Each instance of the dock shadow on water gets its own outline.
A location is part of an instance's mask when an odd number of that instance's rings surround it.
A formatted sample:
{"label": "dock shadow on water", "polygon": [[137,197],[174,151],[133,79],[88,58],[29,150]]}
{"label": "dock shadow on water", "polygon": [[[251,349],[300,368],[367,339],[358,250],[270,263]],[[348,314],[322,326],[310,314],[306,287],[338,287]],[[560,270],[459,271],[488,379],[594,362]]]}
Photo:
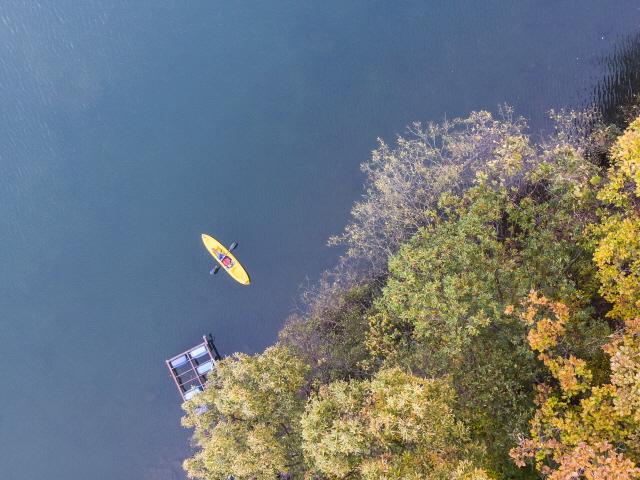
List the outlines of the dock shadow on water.
{"label": "dock shadow on water", "polygon": [[612,53],[602,59],[605,72],[604,78],[594,87],[593,100],[596,106],[601,113],[606,123],[612,123],[622,128],[627,126],[631,118],[635,118],[640,112],[640,32],[623,39]]}

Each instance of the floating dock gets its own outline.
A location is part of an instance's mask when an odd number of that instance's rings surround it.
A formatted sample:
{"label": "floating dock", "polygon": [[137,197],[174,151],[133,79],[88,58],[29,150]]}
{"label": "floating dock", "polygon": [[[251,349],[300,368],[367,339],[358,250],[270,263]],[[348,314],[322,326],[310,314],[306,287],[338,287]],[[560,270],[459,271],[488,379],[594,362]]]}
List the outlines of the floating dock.
{"label": "floating dock", "polygon": [[210,334],[202,337],[203,342],[178,355],[166,360],[166,364],[173,379],[184,402],[190,400],[196,394],[204,390],[205,383],[208,375],[213,369],[217,361],[222,360],[213,342],[213,338]]}

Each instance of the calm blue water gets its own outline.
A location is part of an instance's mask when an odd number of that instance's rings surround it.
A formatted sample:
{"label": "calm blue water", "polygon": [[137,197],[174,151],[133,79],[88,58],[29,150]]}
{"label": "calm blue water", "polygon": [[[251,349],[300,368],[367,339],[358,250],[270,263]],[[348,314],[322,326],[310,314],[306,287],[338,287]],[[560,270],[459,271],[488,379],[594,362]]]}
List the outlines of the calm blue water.
{"label": "calm blue water", "polygon": [[[271,343],[298,295],[298,287],[334,263],[340,251],[324,247],[328,236],[341,230],[360,191],[359,163],[367,159],[378,135],[390,139],[413,120],[439,120],[509,101],[539,129],[548,108],[583,103],[603,73],[601,60],[623,36],[640,30],[638,1],[575,0],[569,1],[321,1],[68,1],[4,0],[0,12],[0,478],[10,480],[163,480],[184,478],[180,465],[187,452],[188,432],[179,427],[179,396],[165,370],[164,359],[198,342],[203,333],[213,332],[222,353],[258,351]],[[252,275],[253,285],[246,289],[223,275],[209,277],[211,262],[199,241],[201,232],[209,232],[225,242],[239,241],[238,256]]]}

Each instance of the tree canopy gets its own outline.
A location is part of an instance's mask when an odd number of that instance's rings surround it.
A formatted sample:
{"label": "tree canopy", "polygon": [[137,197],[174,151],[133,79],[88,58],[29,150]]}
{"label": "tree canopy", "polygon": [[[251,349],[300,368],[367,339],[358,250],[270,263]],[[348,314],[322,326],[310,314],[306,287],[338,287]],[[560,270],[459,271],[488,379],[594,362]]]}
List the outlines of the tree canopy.
{"label": "tree canopy", "polygon": [[280,475],[289,474],[299,478],[304,469],[301,446],[301,433],[300,420],[305,404],[303,390],[308,367],[282,347],[269,347],[263,354],[252,356],[237,354],[218,362],[204,391],[185,404],[186,415],[183,419],[183,425],[194,429],[194,443],[198,449],[194,456],[185,462],[185,468],[190,477],[204,479],[225,479],[232,474],[237,480],[248,479],[272,479]]}
{"label": "tree canopy", "polygon": [[378,372],[371,380],[339,381],[321,387],[318,393],[311,398],[302,420],[303,430],[303,449],[317,470],[327,478],[336,479],[359,478],[368,480],[394,478],[414,479],[429,478],[438,479],[463,478],[463,473],[475,472],[479,477],[482,473],[465,463],[465,446],[468,442],[466,427],[455,418],[452,407],[454,392],[445,379],[432,380],[410,375],[398,369],[386,369]]}
{"label": "tree canopy", "polygon": [[524,465],[527,459],[532,459],[540,471],[553,480],[568,478],[640,479],[640,437],[640,256],[640,118],[631,124],[612,149],[612,165],[596,197],[602,202],[599,213],[600,221],[591,227],[591,236],[595,247],[593,256],[602,295],[613,306],[606,315],[617,320],[617,329],[603,349],[609,355],[607,382],[594,381],[594,367],[575,354],[576,339],[567,339],[568,327],[574,322],[573,314],[567,306],[532,293],[524,303],[520,316],[530,329],[528,337],[530,345],[551,374],[551,381],[538,384],[537,409],[531,423],[530,437],[523,439],[511,453],[518,465]]}

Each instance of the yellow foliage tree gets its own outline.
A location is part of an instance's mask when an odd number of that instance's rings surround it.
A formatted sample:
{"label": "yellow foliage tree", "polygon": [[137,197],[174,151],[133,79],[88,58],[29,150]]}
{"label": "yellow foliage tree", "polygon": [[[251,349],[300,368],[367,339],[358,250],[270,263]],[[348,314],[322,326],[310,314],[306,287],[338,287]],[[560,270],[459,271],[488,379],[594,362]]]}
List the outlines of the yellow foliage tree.
{"label": "yellow foliage tree", "polygon": [[205,480],[227,479],[231,474],[237,480],[269,480],[289,476],[301,478],[306,468],[302,457],[300,431],[300,419],[305,403],[305,396],[301,394],[308,368],[285,348],[277,346],[269,348],[259,355],[236,354],[221,361],[211,375],[205,390],[183,405],[187,415],[183,418],[183,425],[195,429],[193,439],[198,448],[193,457],[186,460],[184,465],[189,477]]}
{"label": "yellow foliage tree", "polygon": [[612,164],[605,184],[598,194],[598,198],[604,203],[601,213],[602,221],[594,228],[597,243],[594,255],[594,260],[598,268],[598,274],[601,285],[601,293],[613,306],[609,316],[623,320],[640,316],[640,118],[638,118],[629,127],[612,148]]}
{"label": "yellow foliage tree", "polygon": [[423,379],[394,368],[379,371],[372,380],[338,381],[322,387],[317,395],[310,400],[302,420],[303,432],[303,450],[322,478],[337,479],[350,478],[368,480],[399,479],[415,480],[427,478],[431,479],[488,480],[487,474],[473,466],[465,428],[454,416],[451,405],[455,393],[447,381]]}

